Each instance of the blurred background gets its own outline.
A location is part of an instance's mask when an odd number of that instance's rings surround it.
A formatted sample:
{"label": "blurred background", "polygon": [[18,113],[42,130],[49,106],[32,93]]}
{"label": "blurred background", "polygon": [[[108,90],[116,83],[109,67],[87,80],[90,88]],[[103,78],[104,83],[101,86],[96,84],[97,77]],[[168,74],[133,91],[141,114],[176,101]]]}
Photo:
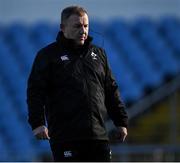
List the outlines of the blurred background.
{"label": "blurred background", "polygon": [[110,120],[107,118],[106,123],[110,138],[113,155],[113,161],[180,161],[180,73],[180,0],[174,0],[84,0],[19,0],[15,1],[11,0],[0,0],[0,161],[52,161],[50,148],[47,141],[37,141],[34,137],[27,121],[26,90],[27,79],[31,69],[32,63],[37,52],[41,48],[54,41],[59,30],[60,14],[63,8],[72,5],[80,5],[86,8],[89,13],[90,21],[90,33],[94,38],[94,43],[103,47],[106,51],[109,61],[111,67],[118,83],[122,98],[127,106],[127,111],[129,115],[129,134],[126,142],[120,143],[116,138],[116,129]]}

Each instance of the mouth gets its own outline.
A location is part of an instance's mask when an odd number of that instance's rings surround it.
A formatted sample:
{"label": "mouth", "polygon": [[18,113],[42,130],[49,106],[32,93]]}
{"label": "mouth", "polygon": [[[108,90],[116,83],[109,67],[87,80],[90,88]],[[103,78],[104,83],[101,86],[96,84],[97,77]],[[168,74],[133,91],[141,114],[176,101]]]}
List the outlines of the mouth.
{"label": "mouth", "polygon": [[84,36],[80,36],[79,39],[83,41],[87,38]]}
{"label": "mouth", "polygon": [[80,37],[80,40],[83,41],[85,40],[85,37]]}

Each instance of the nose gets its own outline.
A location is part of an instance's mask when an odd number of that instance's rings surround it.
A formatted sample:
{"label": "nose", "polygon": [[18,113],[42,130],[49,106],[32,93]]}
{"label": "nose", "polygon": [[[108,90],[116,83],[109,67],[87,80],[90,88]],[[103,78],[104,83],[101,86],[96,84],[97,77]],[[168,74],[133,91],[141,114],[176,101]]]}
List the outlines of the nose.
{"label": "nose", "polygon": [[80,34],[85,34],[85,27],[83,25],[80,30]]}

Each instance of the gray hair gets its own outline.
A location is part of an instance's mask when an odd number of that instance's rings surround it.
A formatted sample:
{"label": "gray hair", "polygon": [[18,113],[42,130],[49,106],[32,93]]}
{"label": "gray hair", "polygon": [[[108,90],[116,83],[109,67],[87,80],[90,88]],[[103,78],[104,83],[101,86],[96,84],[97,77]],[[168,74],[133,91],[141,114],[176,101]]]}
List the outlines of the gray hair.
{"label": "gray hair", "polygon": [[72,15],[84,16],[82,15],[87,14],[87,12],[83,7],[77,6],[70,6],[65,8],[64,8],[61,14],[61,24],[64,24],[67,19]]}

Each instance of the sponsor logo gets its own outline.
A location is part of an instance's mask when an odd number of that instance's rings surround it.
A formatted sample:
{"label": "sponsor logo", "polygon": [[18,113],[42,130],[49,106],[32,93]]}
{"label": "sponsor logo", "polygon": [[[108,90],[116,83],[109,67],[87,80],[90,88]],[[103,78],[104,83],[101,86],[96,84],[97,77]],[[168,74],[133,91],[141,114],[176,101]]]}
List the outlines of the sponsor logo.
{"label": "sponsor logo", "polygon": [[72,157],[72,151],[64,151],[64,157],[68,158],[66,157]]}

